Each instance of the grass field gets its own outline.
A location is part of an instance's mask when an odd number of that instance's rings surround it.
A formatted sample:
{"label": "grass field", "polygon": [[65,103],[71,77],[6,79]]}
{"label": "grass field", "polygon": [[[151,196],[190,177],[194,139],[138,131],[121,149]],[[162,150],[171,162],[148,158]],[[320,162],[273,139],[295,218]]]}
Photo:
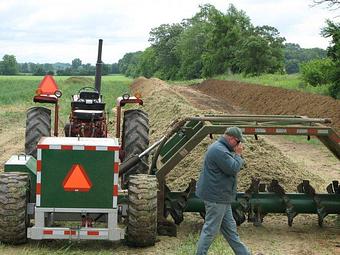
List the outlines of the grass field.
{"label": "grass field", "polygon": [[[44,106],[52,109],[52,106],[47,104],[35,104],[32,100],[38,86],[43,77],[39,76],[0,76],[0,103],[1,107],[0,112],[0,128],[4,128],[17,123],[23,124],[25,120],[25,113],[28,108],[35,106]],[[60,77],[54,77],[63,95],[60,101],[60,119],[62,123],[66,123],[70,110],[71,95],[77,93],[80,88],[85,87],[93,87],[94,81],[93,77]],[[102,83],[101,87],[107,111],[113,113],[111,109],[115,107],[116,98],[124,93],[130,92],[128,86],[132,80],[120,75],[115,75],[113,76],[104,76],[102,79]]]}
{"label": "grass field", "polygon": [[[223,80],[240,81],[244,82],[277,87],[293,90],[296,90],[311,93],[323,95],[328,95],[328,91],[329,85],[326,85],[314,87],[305,83],[298,74],[285,75],[277,74],[266,74],[258,76],[250,77],[246,77],[240,74],[236,74],[232,75],[219,75],[212,78],[214,79]],[[203,79],[193,79],[195,80],[177,81],[170,81],[169,84],[182,85],[188,85],[195,84],[199,83],[203,81]]]}
{"label": "grass field", "polygon": [[297,90],[312,93],[324,95],[328,95],[328,85],[314,87],[305,83],[298,74],[293,74],[289,75],[287,74],[283,75],[279,74],[265,74],[259,76],[249,77],[245,77],[241,75],[223,75],[215,77],[216,79],[227,80],[234,80],[270,86],[279,87],[287,89]]}

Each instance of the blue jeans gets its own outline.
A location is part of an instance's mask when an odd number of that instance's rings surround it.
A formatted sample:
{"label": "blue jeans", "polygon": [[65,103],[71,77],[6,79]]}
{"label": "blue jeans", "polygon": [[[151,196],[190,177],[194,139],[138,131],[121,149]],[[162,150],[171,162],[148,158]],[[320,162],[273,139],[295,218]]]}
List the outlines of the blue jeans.
{"label": "blue jeans", "polygon": [[237,228],[236,223],[233,217],[232,212],[231,204],[222,204],[204,201],[206,213],[205,218],[205,222],[201,232],[200,238],[198,242],[198,246],[196,255],[203,255],[207,254],[209,248],[214,239],[220,229],[222,234],[233,250],[236,255],[248,255],[251,253],[248,249],[241,241],[237,232]]}

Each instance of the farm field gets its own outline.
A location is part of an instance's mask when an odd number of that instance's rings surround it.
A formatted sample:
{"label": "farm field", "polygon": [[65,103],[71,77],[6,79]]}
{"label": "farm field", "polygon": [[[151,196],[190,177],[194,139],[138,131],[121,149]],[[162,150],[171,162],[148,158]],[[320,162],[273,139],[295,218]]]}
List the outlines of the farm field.
{"label": "farm field", "polygon": [[[194,86],[169,86],[161,80],[139,78],[132,83],[131,90],[142,94],[145,102],[144,110],[149,113],[151,128],[151,140],[155,141],[161,136],[172,121],[180,117],[208,113],[241,113],[248,112],[262,114],[285,114],[308,115],[312,117],[332,117],[334,121],[333,126],[339,133],[340,101],[324,97],[318,108],[313,105],[306,109],[302,106],[314,101],[314,95],[298,94],[300,100],[293,100],[290,94],[284,94],[279,90],[270,91],[267,98],[261,98],[260,95],[266,95],[260,86],[243,84],[243,91],[239,88],[237,83],[216,81],[205,81]],[[331,179],[340,179],[340,165],[338,160],[333,156],[319,143],[308,143],[303,140],[290,140],[279,137],[261,137],[257,142],[249,135],[246,142],[245,156],[247,166],[239,177],[239,190],[243,191],[248,187],[253,176],[260,177],[265,183],[276,177],[288,191],[295,191],[296,185],[304,179],[309,179],[318,192],[322,192]],[[239,229],[242,240],[255,252],[261,252],[265,254],[338,254],[340,250],[340,224],[336,216],[328,216],[322,229],[318,228],[316,215],[308,216],[298,216],[294,221],[293,227],[288,227],[286,216],[266,216],[263,226],[256,228],[250,223],[243,224]],[[203,221],[197,214],[187,214],[184,221],[178,228],[178,237],[159,237],[160,241],[153,247],[142,249],[127,248],[123,243],[89,242],[46,241],[42,242],[31,241],[27,244],[15,247],[0,244],[0,254],[113,254],[190,254],[194,254],[196,243]],[[23,77],[0,77],[0,152],[0,169],[9,156],[23,151],[24,143],[25,110],[32,105],[31,99],[41,77]],[[197,178],[205,149],[212,140],[206,139],[187,158],[169,174],[167,181],[171,189],[185,189],[191,178]],[[84,86],[92,86],[94,79],[73,77],[55,77],[63,93],[61,108],[61,122],[66,122],[68,114],[71,94]],[[102,91],[109,110],[113,108],[116,97],[129,90],[128,84],[133,81],[120,76],[103,77]],[[220,235],[215,242],[209,254],[233,254]],[[275,107],[268,103],[275,100]],[[317,98],[319,103],[322,98]]]}
{"label": "farm field", "polygon": [[[38,86],[43,77],[37,76],[0,76],[0,161],[0,167],[2,168],[9,155],[24,151],[24,138],[25,132],[26,110],[31,107],[40,105],[33,103],[33,97]],[[77,93],[80,88],[84,87],[93,86],[95,80],[91,77],[54,77],[63,95],[60,101],[60,114],[59,133],[63,135],[63,125],[67,122],[70,109],[71,95]],[[109,119],[112,119],[112,110],[115,106],[116,98],[129,90],[128,85],[132,80],[123,76],[105,76],[102,80],[102,92],[105,96],[105,100],[107,104],[107,109],[110,109]],[[43,106],[49,108],[53,111],[54,106],[46,104]]]}

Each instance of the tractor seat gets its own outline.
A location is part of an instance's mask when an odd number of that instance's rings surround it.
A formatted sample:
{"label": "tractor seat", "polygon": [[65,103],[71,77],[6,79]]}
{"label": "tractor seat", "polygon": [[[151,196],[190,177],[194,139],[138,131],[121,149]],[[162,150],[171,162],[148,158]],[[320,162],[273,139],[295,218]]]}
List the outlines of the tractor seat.
{"label": "tractor seat", "polygon": [[95,91],[81,91],[79,95],[79,99],[90,100],[88,99],[92,100],[96,100],[98,101],[100,97],[100,96],[99,92]]}
{"label": "tractor seat", "polygon": [[86,120],[97,120],[104,117],[104,111],[100,110],[82,110],[78,109],[80,110],[75,110],[74,109],[73,114],[77,119]]}

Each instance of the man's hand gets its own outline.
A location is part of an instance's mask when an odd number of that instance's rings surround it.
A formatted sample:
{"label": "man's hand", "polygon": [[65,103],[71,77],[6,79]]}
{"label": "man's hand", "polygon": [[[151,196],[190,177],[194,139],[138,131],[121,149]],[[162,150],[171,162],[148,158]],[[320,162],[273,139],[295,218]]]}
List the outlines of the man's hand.
{"label": "man's hand", "polygon": [[237,155],[241,156],[243,151],[243,147],[241,143],[237,144],[234,148],[234,150]]}

